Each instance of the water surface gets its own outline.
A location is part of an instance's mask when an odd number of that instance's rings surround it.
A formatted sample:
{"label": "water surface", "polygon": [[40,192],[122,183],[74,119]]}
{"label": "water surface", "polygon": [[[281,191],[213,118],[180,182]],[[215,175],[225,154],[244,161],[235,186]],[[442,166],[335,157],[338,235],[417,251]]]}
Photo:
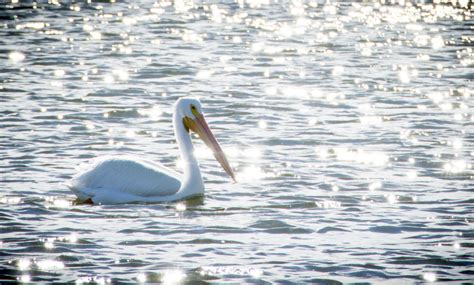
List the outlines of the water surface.
{"label": "water surface", "polygon": [[[201,281],[212,283],[283,283],[288,284],[358,282],[404,284],[423,282],[473,282],[473,159],[474,155],[473,50],[473,11],[460,5],[400,3],[373,4],[317,1],[185,1],[128,1],[68,4],[0,4],[0,281],[101,283],[160,282],[170,284]],[[206,185],[206,197],[180,203],[115,205],[73,205],[74,197],[65,184],[88,159],[103,155],[129,154],[153,160],[179,170],[178,152],[171,125],[171,105],[181,96],[200,97],[209,122],[235,168],[239,182],[231,183],[202,142],[194,142]]]}

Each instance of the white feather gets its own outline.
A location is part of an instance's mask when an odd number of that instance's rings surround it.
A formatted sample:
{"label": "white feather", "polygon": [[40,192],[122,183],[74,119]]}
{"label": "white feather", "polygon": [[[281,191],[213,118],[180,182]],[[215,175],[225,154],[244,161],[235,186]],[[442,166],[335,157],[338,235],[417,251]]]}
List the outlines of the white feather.
{"label": "white feather", "polygon": [[[97,159],[89,168],[73,177],[70,184],[70,189],[82,200],[90,198],[97,203],[111,203],[104,200],[106,192],[112,197],[117,195],[136,198],[133,201],[139,201],[149,197],[173,195],[177,192],[180,187],[180,175],[174,171],[158,164],[132,157],[126,156],[108,157]],[[131,200],[118,203],[132,202]],[[142,197],[142,199],[137,198]]]}

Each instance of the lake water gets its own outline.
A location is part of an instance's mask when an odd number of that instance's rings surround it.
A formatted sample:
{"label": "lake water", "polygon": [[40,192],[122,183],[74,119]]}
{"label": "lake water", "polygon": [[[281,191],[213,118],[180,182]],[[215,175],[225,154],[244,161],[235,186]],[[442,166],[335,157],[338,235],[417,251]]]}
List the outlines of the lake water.
{"label": "lake water", "polygon": [[[458,5],[403,3],[374,4],[316,1],[239,0],[235,1],[126,1],[75,4],[17,3],[0,5],[0,282],[147,283],[309,283],[333,284],[356,282],[402,284],[438,282],[447,283],[474,282],[474,188],[473,13],[462,0]],[[178,151],[171,124],[172,104],[181,96],[199,96],[210,125],[237,173],[238,184],[230,181],[201,141],[194,140],[206,187],[206,197],[178,203],[113,205],[75,205],[74,196],[65,185],[80,166],[99,155],[128,154],[146,158],[179,170]]]}

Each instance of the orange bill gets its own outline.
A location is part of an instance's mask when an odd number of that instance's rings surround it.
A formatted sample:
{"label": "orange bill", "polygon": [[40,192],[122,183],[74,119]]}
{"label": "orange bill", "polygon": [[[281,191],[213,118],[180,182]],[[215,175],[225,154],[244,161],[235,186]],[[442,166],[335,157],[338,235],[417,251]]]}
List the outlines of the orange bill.
{"label": "orange bill", "polygon": [[185,126],[191,130],[199,135],[200,139],[202,139],[207,146],[211,149],[216,159],[220,164],[228,175],[236,182],[235,175],[228,161],[217,140],[210,129],[203,115],[196,112],[195,114],[194,114],[196,118],[194,120],[187,117],[184,118],[184,122]]}

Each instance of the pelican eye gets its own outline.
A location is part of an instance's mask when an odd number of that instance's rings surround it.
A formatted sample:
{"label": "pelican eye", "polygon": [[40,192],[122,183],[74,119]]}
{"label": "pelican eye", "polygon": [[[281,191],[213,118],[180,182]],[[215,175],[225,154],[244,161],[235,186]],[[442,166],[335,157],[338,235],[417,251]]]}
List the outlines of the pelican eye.
{"label": "pelican eye", "polygon": [[195,105],[191,105],[191,111],[194,116],[198,116],[199,113]]}

